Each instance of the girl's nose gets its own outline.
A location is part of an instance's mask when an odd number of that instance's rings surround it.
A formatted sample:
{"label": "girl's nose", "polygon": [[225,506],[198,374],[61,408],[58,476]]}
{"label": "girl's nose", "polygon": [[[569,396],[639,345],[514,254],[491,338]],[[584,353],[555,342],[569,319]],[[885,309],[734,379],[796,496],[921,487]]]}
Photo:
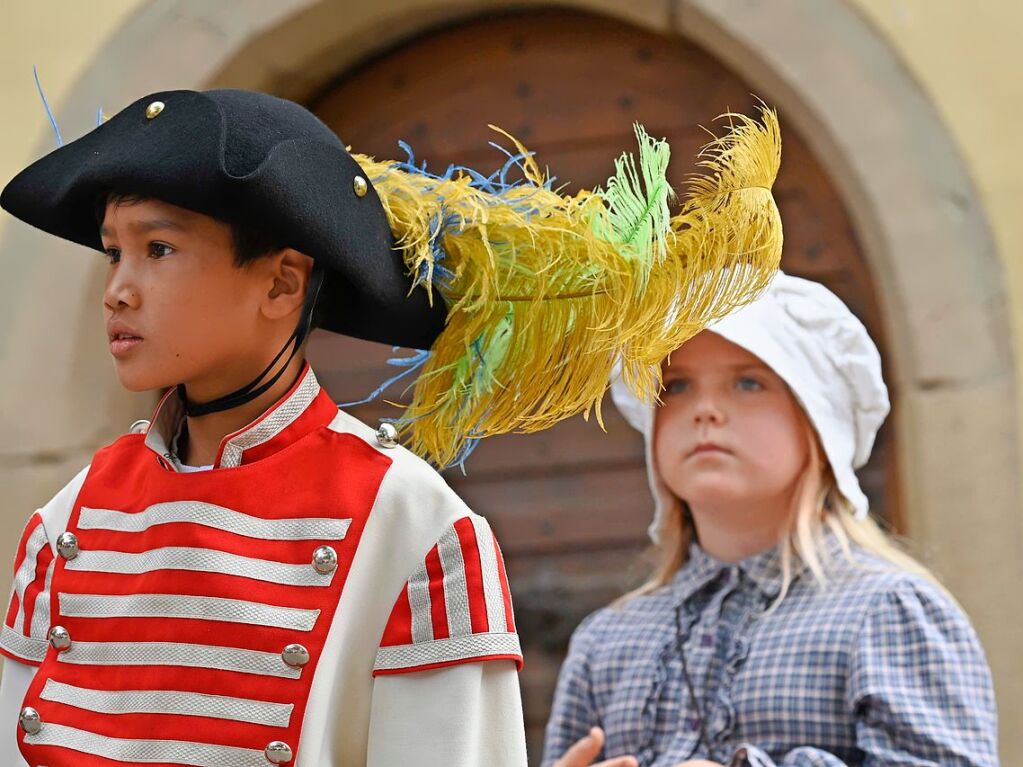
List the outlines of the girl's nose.
{"label": "girl's nose", "polygon": [[719,424],[724,421],[724,413],[715,397],[705,394],[700,396],[695,405],[693,416],[696,424],[710,423]]}

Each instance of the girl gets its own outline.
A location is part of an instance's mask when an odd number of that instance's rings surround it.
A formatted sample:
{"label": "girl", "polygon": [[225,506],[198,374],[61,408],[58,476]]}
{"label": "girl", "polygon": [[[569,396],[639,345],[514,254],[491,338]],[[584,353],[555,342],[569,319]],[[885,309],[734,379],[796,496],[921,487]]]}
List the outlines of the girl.
{"label": "girl", "polygon": [[544,767],[582,767],[606,755],[605,767],[724,765],[759,767],[997,765],[996,713],[989,669],[976,636],[963,612],[925,569],[895,547],[871,518],[854,470],[864,464],[890,407],[877,349],[858,320],[836,296],[816,283],[780,274],[761,298],[698,335],[665,360],[662,406],[644,407],[616,382],[615,403],[646,440],[648,475],[657,506],[651,532],[661,564],[646,586],[588,617],[575,631],[559,680],[547,733]]}

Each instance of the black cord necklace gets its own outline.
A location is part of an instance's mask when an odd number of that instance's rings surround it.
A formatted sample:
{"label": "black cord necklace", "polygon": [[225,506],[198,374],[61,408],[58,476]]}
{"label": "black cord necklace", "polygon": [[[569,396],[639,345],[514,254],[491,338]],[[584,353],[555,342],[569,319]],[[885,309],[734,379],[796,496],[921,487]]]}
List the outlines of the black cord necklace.
{"label": "black cord necklace", "polygon": [[682,622],[681,617],[682,605],[678,604],[675,609],[676,629],[676,645],[680,660],[684,680],[688,689],[691,704],[696,715],[699,727],[699,738],[705,752],[710,756],[710,741],[707,730],[706,724],[690,674],[684,649],[684,643],[682,635]]}
{"label": "black cord necklace", "polygon": [[[302,343],[311,330],[312,317],[320,291],[324,281],[326,268],[320,261],[315,261],[310,278],[311,282],[304,298],[302,314],[297,327],[283,347],[259,376],[245,386],[231,393],[205,403],[197,403],[188,399],[187,390],[184,384],[178,384],[176,388],[186,414],[193,417],[198,417],[235,408],[256,399],[271,388],[281,377],[300,348]],[[260,385],[284,354],[293,344],[293,347],[283,366],[267,381]]]}

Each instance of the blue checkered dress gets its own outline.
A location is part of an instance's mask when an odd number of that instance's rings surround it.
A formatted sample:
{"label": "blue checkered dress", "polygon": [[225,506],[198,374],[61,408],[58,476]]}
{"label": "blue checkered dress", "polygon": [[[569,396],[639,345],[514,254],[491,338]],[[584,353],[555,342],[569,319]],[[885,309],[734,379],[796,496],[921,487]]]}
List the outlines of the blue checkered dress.
{"label": "blue checkered dress", "polygon": [[[818,588],[810,572],[801,573],[776,611],[764,613],[779,592],[781,580],[778,552],[768,551],[730,567],[693,546],[688,560],[668,586],[618,607],[607,607],[589,616],[575,631],[560,675],[547,731],[543,766],[548,766],[594,725],[605,728],[607,739],[603,757],[634,755],[642,767],[671,767],[690,758],[757,767],[997,766],[996,713],[990,671],[977,638],[965,615],[949,597],[927,580],[901,571],[863,551],[854,549],[855,565],[846,561],[833,537],[826,541],[834,564],[827,589]],[[701,742],[701,726],[683,678],[677,637],[682,637],[686,661],[710,743]]]}

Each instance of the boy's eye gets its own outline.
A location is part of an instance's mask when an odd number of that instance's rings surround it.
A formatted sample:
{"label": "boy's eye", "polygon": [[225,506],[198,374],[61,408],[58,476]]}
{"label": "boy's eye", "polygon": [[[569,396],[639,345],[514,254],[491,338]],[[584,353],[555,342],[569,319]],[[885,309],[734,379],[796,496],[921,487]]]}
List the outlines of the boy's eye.
{"label": "boy's eye", "polygon": [[764,388],[760,381],[754,378],[745,376],[739,378],[736,383],[737,388],[744,391],[758,391]]}
{"label": "boy's eye", "polygon": [[680,393],[688,389],[689,383],[686,379],[673,379],[665,382],[664,389],[665,394],[673,394]]}
{"label": "boy's eye", "polygon": [[150,244],[150,254],[156,258],[160,258],[170,254],[174,249],[164,243],[154,242]]}
{"label": "boy's eye", "polygon": [[105,254],[109,263],[112,264],[119,262],[120,258],[120,250],[116,248],[111,247],[105,249]]}

